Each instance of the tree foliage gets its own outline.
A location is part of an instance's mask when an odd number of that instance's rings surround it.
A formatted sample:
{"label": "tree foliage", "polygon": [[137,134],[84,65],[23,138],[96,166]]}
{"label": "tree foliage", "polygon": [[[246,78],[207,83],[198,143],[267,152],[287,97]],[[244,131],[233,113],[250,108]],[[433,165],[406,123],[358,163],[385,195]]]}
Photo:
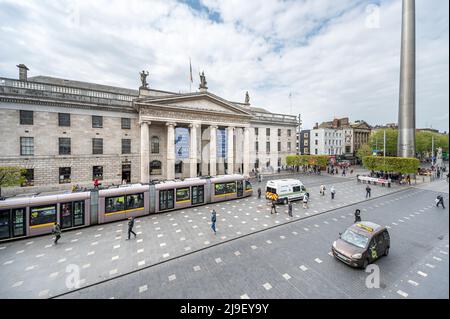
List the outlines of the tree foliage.
{"label": "tree foliage", "polygon": [[315,166],[326,167],[328,160],[328,156],[324,155],[290,155],[286,157],[286,162],[288,166]]}
{"label": "tree foliage", "polygon": [[26,171],[26,170],[20,167],[7,167],[9,166],[1,167],[0,165],[0,198],[1,196],[1,188],[3,187],[18,186],[22,183],[24,182],[25,178],[23,175]]}
{"label": "tree foliage", "polygon": [[412,174],[417,173],[417,171],[420,166],[420,161],[415,158],[387,157],[372,156],[363,157],[363,166],[368,169],[374,171],[395,172],[403,174]]}
{"label": "tree foliage", "polygon": [[363,144],[358,150],[356,156],[361,160],[366,156],[371,156],[372,154],[372,148],[367,144]]}

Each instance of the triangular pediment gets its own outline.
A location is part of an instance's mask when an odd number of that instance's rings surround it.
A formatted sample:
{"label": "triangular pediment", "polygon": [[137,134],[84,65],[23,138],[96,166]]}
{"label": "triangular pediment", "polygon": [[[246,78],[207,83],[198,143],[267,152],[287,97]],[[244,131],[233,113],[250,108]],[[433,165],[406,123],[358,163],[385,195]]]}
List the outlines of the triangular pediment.
{"label": "triangular pediment", "polygon": [[187,110],[194,111],[198,110],[199,111],[219,113],[223,113],[231,115],[247,116],[251,116],[250,110],[247,110],[242,107],[239,107],[221,98],[210,93],[192,93],[194,94],[179,95],[159,98],[139,99],[138,103],[141,105],[158,106],[173,109]]}

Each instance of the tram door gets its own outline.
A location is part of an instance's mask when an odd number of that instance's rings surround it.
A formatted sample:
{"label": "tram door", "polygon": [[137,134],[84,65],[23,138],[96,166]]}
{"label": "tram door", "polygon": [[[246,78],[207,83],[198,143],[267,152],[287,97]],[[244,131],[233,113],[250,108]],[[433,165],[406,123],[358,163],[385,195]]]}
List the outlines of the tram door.
{"label": "tram door", "polygon": [[14,237],[25,236],[25,208],[18,208],[15,209],[0,210],[0,239],[5,239]]}
{"label": "tram door", "polygon": [[243,195],[243,181],[237,181],[237,197],[242,197]]}
{"label": "tram door", "polygon": [[160,211],[174,208],[174,191],[173,189],[171,190],[160,190],[159,193],[159,209]]}

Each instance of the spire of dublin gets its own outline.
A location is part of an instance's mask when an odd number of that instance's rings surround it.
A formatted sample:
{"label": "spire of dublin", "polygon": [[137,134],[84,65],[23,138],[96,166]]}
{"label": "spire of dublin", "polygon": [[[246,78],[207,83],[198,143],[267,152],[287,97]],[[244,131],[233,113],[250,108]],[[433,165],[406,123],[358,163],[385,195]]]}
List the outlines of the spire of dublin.
{"label": "spire of dublin", "polygon": [[398,157],[415,157],[415,68],[415,0],[403,0],[402,19],[401,54],[400,86],[398,124]]}

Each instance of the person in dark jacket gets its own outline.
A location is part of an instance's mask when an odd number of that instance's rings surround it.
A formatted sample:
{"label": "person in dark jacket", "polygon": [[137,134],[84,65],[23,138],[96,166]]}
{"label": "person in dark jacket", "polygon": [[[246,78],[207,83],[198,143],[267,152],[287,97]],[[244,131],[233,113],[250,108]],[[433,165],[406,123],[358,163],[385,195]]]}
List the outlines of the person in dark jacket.
{"label": "person in dark jacket", "polygon": [[361,222],[361,218],[360,211],[359,209],[356,209],[355,214],[355,222],[353,223],[356,223]]}
{"label": "person in dark jacket", "polygon": [[366,190],[366,198],[370,198],[371,196],[371,189],[369,185],[367,185]]}
{"label": "person in dark jacket", "polygon": [[276,208],[276,204],[275,200],[272,200],[271,213],[272,215],[274,210],[275,213],[277,213]]}
{"label": "person in dark jacket", "polygon": [[293,208],[292,203],[290,200],[288,203],[288,215],[291,217],[293,217]]}
{"label": "person in dark jacket", "polygon": [[258,188],[258,192],[257,190],[258,194],[258,199],[261,199],[261,188]]}
{"label": "person in dark jacket", "polygon": [[211,219],[211,223],[212,221],[211,227],[214,232],[215,235],[216,233],[216,220],[217,222],[216,212],[214,209],[212,212]]}
{"label": "person in dark jacket", "polygon": [[128,226],[128,241],[130,238],[131,234],[134,234],[135,239],[137,235],[136,234],[133,230],[134,224],[134,217],[129,217]]}
{"label": "person in dark jacket", "polygon": [[439,207],[439,205],[442,205],[443,209],[445,209],[444,203],[444,199],[442,195],[438,195],[436,199],[436,207]]}
{"label": "person in dark jacket", "polygon": [[52,234],[56,235],[55,236],[54,244],[56,245],[58,241],[61,237],[61,230],[60,225],[56,222],[55,222],[52,230]]}

